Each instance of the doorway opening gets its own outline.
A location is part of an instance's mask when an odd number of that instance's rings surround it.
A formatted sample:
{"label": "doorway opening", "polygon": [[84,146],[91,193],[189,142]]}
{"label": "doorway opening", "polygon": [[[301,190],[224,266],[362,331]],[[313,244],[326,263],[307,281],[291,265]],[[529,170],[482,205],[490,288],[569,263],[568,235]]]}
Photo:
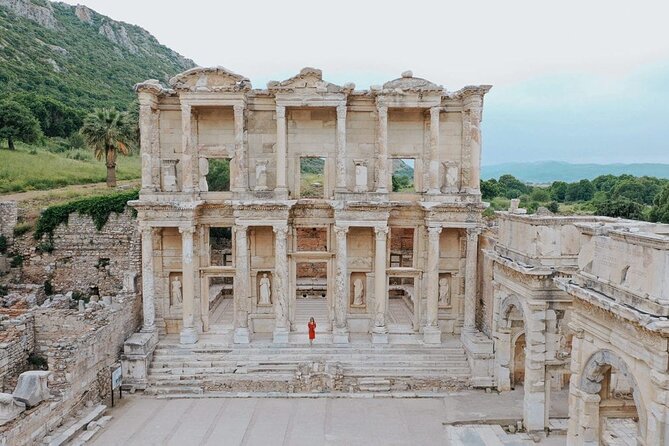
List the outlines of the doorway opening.
{"label": "doorway opening", "polygon": [[223,276],[208,277],[209,320],[211,325],[222,326],[231,328],[233,326],[234,306],[234,281],[233,277]]}
{"label": "doorway opening", "polygon": [[298,262],[296,265],[296,297],[295,314],[293,322],[294,327],[298,332],[307,331],[307,324],[310,318],[314,317],[318,327],[318,331],[330,331],[330,321],[328,303],[328,262]]}
{"label": "doorway opening", "polygon": [[390,332],[413,332],[415,323],[415,290],[413,277],[390,277],[388,288],[388,328]]}
{"label": "doorway opening", "polygon": [[305,198],[325,198],[325,158],[319,157],[300,157],[300,197]]}

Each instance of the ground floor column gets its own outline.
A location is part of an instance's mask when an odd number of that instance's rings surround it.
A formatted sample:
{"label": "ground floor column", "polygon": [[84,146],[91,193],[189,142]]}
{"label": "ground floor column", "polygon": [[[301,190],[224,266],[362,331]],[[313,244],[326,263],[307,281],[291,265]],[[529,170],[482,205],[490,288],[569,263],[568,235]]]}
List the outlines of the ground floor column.
{"label": "ground floor column", "polygon": [[141,230],[142,256],[142,291],[143,313],[143,325],[141,331],[151,333],[155,331],[155,290],[154,285],[153,238],[154,228],[149,226],[142,226]]}
{"label": "ground floor column", "polygon": [[467,228],[467,234],[466,253],[465,276],[464,316],[463,332],[472,332],[476,331],[475,321],[476,305],[477,271],[477,257],[479,228]]}
{"label": "ground floor column", "polygon": [[386,268],[387,264],[386,253],[387,235],[389,230],[387,226],[374,228],[376,244],[375,249],[374,274],[374,287],[375,309],[374,326],[372,332],[372,343],[388,343],[388,332],[386,324],[387,298],[387,279]]}
{"label": "ground floor column", "polygon": [[427,285],[427,297],[426,324],[423,330],[424,338],[424,343],[437,344],[441,343],[441,333],[438,322],[439,288],[439,240],[442,227],[428,227],[427,267],[426,275]]}
{"label": "ground floor column", "polygon": [[525,359],[524,388],[524,400],[523,421],[527,431],[543,431],[547,425],[546,408],[547,404],[546,391],[546,373],[545,366],[546,346],[545,323],[546,313],[545,308],[533,308],[530,312],[525,329],[526,348]]}
{"label": "ground floor column", "polygon": [[182,238],[182,313],[182,328],[180,338],[181,344],[193,344],[197,342],[198,338],[198,334],[194,324],[195,271],[193,261],[194,249],[193,238],[195,230],[193,226],[179,228]]}
{"label": "ground floor column", "polygon": [[234,285],[234,343],[242,344],[250,342],[250,335],[248,325],[248,303],[250,296],[250,267],[249,260],[247,226],[236,225],[234,228],[235,232],[235,273],[233,287]]}
{"label": "ground floor column", "polygon": [[289,328],[288,319],[288,269],[287,240],[288,226],[275,226],[273,229],[275,233],[275,260],[274,283],[274,290],[275,300],[274,304],[275,314],[275,328],[273,338],[273,343],[288,343]]}
{"label": "ground floor column", "polygon": [[333,335],[333,343],[349,343],[349,338],[348,329],[346,320],[348,304],[348,299],[347,244],[347,239],[348,227],[335,226],[334,228],[336,235],[336,268],[334,298],[334,309],[335,317]]}

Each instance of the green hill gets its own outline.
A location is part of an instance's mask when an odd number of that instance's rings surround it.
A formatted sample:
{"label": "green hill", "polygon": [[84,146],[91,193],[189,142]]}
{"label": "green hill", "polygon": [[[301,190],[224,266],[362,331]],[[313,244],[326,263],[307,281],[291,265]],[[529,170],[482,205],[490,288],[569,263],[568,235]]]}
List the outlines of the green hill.
{"label": "green hill", "polygon": [[134,98],[132,87],[137,82],[153,78],[165,81],[174,74],[193,67],[194,63],[159,43],[151,34],[137,26],[115,21],[84,6],[72,6],[61,3],[52,3],[46,0],[0,0],[0,98],[23,93],[32,93],[53,98],[73,107],[85,110],[103,106],[125,109]]}

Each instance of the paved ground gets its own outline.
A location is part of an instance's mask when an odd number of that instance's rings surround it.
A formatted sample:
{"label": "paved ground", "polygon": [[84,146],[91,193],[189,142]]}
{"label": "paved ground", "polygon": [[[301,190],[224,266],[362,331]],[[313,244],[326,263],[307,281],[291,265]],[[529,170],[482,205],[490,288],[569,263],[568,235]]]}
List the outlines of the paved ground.
{"label": "paved ground", "polygon": [[[440,398],[409,399],[405,398],[206,398],[160,399],[136,395],[125,397],[119,405],[111,411],[112,421],[93,441],[94,445],[307,445],[456,445],[447,438],[469,438],[466,443],[477,446],[530,444],[519,438],[509,443],[495,442],[488,427],[458,427],[455,436],[443,422],[477,421],[483,413],[491,417],[510,418],[522,412],[521,394],[517,391],[503,396],[475,391],[469,391]],[[564,445],[564,437],[554,436],[540,444],[554,446]]]}

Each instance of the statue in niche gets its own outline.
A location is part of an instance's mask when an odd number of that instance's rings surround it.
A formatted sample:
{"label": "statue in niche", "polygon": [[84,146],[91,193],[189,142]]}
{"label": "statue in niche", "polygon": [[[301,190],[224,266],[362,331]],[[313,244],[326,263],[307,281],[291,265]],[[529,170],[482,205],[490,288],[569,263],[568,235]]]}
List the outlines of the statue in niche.
{"label": "statue in niche", "polygon": [[367,168],[365,160],[355,160],[355,185],[354,192],[367,192]]}
{"label": "statue in niche", "polygon": [[163,187],[163,191],[168,192],[175,192],[178,190],[177,181],[177,175],[176,168],[177,160],[164,160],[162,164]]}
{"label": "statue in niche", "polygon": [[266,273],[264,273],[260,281],[259,286],[259,305],[271,305],[271,286],[270,281]]}
{"label": "statue in niche", "polygon": [[448,306],[451,304],[450,287],[448,279],[446,277],[442,277],[439,281],[439,306]]}
{"label": "statue in niche", "polygon": [[206,176],[209,174],[209,162],[207,158],[199,158],[199,175],[200,173],[199,187],[201,192],[208,192],[208,185]]}
{"label": "statue in niche", "polygon": [[363,282],[360,278],[356,278],[353,285],[354,295],[353,306],[364,306],[364,287]]}
{"label": "statue in niche", "polygon": [[256,163],[255,173],[256,183],[255,190],[259,191],[263,191],[268,190],[267,181],[267,160],[258,160]]}
{"label": "statue in niche", "polygon": [[179,276],[175,276],[171,284],[171,299],[172,305],[182,305],[182,284],[180,280]]}

